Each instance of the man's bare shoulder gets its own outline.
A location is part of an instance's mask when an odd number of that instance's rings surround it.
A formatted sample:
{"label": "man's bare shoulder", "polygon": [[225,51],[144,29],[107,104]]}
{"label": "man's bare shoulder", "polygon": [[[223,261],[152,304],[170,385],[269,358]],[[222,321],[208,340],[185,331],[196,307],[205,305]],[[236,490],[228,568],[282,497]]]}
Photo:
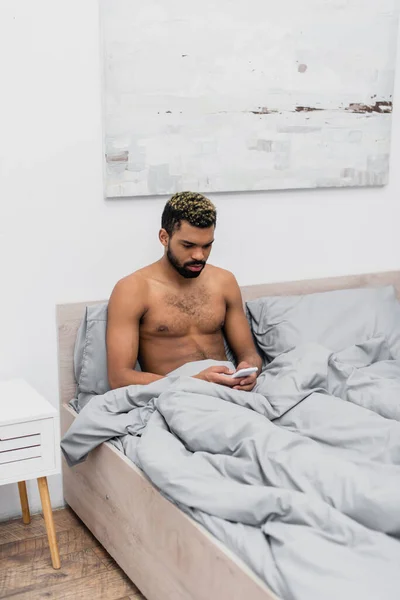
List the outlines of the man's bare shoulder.
{"label": "man's bare shoulder", "polygon": [[117,292],[118,293],[130,292],[134,289],[138,290],[143,290],[147,285],[147,279],[140,271],[136,271],[120,279],[114,286],[113,293]]}
{"label": "man's bare shoulder", "polygon": [[235,277],[233,273],[228,270],[212,265],[207,265],[209,278],[217,281],[223,285],[237,286],[237,282]]}
{"label": "man's bare shoulder", "polygon": [[149,289],[149,284],[151,277],[151,271],[149,267],[145,267],[122,278],[116,283],[110,297],[110,306],[116,308],[131,311],[141,310],[145,311],[147,306],[147,301]]}

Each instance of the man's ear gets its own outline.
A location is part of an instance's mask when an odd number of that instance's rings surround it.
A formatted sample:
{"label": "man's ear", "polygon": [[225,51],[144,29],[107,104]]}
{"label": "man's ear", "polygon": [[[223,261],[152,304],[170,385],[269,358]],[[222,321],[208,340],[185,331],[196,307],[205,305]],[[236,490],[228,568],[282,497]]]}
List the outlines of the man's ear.
{"label": "man's ear", "polygon": [[169,240],[169,236],[166,230],[162,228],[159,232],[159,239],[161,243],[164,247],[167,247],[168,245]]}

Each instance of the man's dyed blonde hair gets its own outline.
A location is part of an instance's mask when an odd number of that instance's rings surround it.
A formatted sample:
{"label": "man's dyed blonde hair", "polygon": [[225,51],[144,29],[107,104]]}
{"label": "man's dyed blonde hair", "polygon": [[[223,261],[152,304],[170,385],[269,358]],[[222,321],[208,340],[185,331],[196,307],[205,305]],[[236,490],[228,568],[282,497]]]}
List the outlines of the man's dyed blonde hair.
{"label": "man's dyed blonde hair", "polygon": [[207,228],[216,225],[217,214],[216,209],[212,202],[202,194],[188,191],[183,192],[179,192],[172,196],[165,205],[161,221],[161,225],[170,236],[177,229],[179,229],[182,221],[187,221],[191,226],[202,228]]}

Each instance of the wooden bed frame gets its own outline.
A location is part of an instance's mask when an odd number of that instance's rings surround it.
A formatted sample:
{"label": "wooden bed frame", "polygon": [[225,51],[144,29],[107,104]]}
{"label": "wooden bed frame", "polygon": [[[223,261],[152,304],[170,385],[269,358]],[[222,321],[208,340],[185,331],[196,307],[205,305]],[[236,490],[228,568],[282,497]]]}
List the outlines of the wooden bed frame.
{"label": "wooden bed frame", "polygon": [[[63,458],[63,480],[65,500],[145,596],[149,600],[277,600],[276,595],[235,555],[201,526],[191,519],[159,493],[136,466],[111,444],[107,442],[93,451],[85,462],[72,468],[68,467]],[[73,371],[73,352],[76,334],[86,306],[97,302],[57,305],[61,434],[66,432],[77,414],[66,404],[75,396],[76,386]],[[381,273],[242,287],[243,301],[263,296],[303,294],[350,288],[379,286],[393,284],[400,298],[400,272]]]}

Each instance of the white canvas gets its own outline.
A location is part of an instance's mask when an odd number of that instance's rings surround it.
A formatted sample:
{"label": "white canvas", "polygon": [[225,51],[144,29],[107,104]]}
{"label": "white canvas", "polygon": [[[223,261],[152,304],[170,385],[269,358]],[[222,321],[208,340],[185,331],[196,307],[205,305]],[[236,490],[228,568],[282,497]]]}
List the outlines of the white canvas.
{"label": "white canvas", "polygon": [[375,0],[238,0],[101,0],[104,71],[105,137],[104,141],[106,196],[112,197],[169,194],[183,190],[210,192],[346,186],[369,186],[386,184],[388,178],[397,24],[397,0]]}

